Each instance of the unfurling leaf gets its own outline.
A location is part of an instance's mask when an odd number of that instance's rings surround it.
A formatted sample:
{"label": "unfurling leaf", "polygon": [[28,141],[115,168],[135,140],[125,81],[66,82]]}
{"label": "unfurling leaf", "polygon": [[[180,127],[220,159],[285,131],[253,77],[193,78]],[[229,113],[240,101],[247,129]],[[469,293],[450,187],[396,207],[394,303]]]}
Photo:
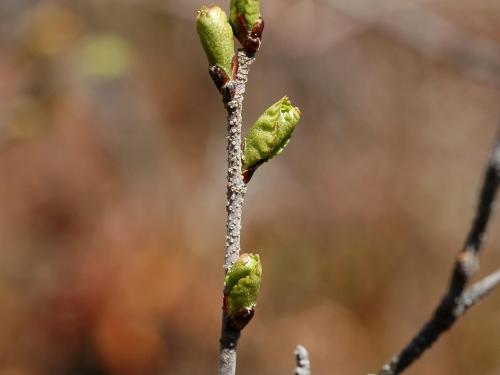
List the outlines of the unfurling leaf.
{"label": "unfurling leaf", "polygon": [[281,153],[290,140],[293,132],[300,118],[301,113],[298,107],[294,107],[287,96],[285,96],[266,110],[257,120],[244,140],[243,147],[244,148],[242,160],[243,176],[246,183],[248,182],[256,169],[263,163]]}
{"label": "unfurling leaf", "polygon": [[197,30],[199,37],[208,59],[210,66],[217,66],[222,69],[228,80],[233,78],[233,57],[235,56],[234,49],[234,38],[232,30],[225,13],[219,6],[204,6],[197,12]]}
{"label": "unfurling leaf", "polygon": [[257,51],[260,46],[264,23],[261,17],[260,10],[260,0],[231,0],[230,9],[230,21],[235,35],[248,53],[253,54]]}
{"label": "unfurling leaf", "polygon": [[241,329],[248,323],[253,316],[255,306],[261,283],[262,271],[259,254],[242,254],[229,269],[225,278],[224,299],[224,305],[226,313],[234,327]]}

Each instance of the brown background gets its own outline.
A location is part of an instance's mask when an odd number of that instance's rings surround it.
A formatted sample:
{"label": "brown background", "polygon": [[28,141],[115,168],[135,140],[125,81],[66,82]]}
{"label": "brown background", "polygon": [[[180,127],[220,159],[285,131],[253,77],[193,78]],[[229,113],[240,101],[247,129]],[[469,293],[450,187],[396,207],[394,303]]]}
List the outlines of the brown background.
{"label": "brown background", "polygon": [[[202,4],[197,0],[109,0],[65,1],[1,0],[0,9],[0,375],[119,374],[212,374],[216,372],[221,298],[225,211],[225,111],[207,73],[207,64],[194,29],[194,11]],[[294,366],[292,350],[299,342],[309,348],[315,374],[363,374],[376,371],[427,319],[446,285],[453,258],[463,243],[472,218],[480,182],[500,114],[500,4],[492,0],[417,1],[377,0],[263,0],[266,28],[261,52],[252,68],[245,104],[246,128],[270,104],[287,93],[304,113],[287,152],[259,170],[250,184],[244,210],[242,249],[260,253],[265,271],[255,320],[245,329],[239,348],[239,374],[290,374]],[[500,374],[500,297],[498,292],[470,312],[411,369],[407,374]],[[498,211],[491,224],[482,259],[481,275],[500,267],[500,219]]]}

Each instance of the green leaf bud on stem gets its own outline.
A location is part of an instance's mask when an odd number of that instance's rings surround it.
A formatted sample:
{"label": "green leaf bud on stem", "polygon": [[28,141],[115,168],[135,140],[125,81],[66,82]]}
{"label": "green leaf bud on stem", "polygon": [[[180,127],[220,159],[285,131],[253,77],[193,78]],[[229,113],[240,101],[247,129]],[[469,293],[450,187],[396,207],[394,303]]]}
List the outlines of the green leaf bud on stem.
{"label": "green leaf bud on stem", "polygon": [[247,28],[247,30],[251,30],[256,21],[260,18],[260,0],[232,0],[230,6],[230,21],[232,25],[237,25],[236,18],[241,16]]}
{"label": "green leaf bud on stem", "polygon": [[260,165],[281,153],[290,140],[293,132],[300,118],[301,113],[298,107],[294,107],[287,96],[285,96],[266,110],[257,120],[245,138],[243,144],[242,170],[245,183],[249,181],[255,171]]}
{"label": "green leaf bud on stem", "polygon": [[233,28],[234,34],[249,54],[252,55],[259,49],[261,42],[264,23],[260,13],[260,0],[231,0],[230,9],[230,22]]}
{"label": "green leaf bud on stem", "polygon": [[227,315],[234,328],[241,329],[250,321],[253,316],[257,298],[260,289],[262,272],[259,254],[242,254],[235,262],[228,271],[225,278],[224,299],[224,307]]}
{"label": "green leaf bud on stem", "polygon": [[228,81],[233,79],[235,66],[233,61],[236,61],[234,50],[234,38],[232,30],[225,13],[219,6],[203,6],[197,13],[197,31],[206,54],[210,65],[210,75],[219,89]]}

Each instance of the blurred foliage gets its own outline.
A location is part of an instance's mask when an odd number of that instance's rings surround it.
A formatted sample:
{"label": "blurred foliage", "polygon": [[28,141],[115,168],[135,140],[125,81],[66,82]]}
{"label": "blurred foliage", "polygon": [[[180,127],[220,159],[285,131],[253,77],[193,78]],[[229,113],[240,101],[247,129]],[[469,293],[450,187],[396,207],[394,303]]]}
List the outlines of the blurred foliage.
{"label": "blurred foliage", "polygon": [[[207,374],[216,370],[222,293],[225,210],[225,111],[210,79],[194,25],[195,11],[201,4],[195,0],[99,1],[1,0],[0,5],[0,221],[0,375],[110,374]],[[286,153],[252,178],[244,209],[243,250],[260,254],[266,272],[254,319],[244,331],[239,350],[239,373],[284,374],[293,369],[293,349],[298,342],[309,348],[315,373],[364,374],[378,369],[422,324],[443,292],[454,255],[462,244],[472,218],[477,192],[500,113],[500,8],[495,2],[484,0],[383,1],[313,0],[263,1],[266,27],[262,49],[252,69],[245,99],[245,124],[248,128],[268,104],[285,91],[302,110],[302,120]],[[500,370],[499,296],[495,293],[441,339],[407,374],[497,374]],[[500,220],[498,211],[492,222],[482,259],[482,275],[500,266]]]}
{"label": "blurred foliage", "polygon": [[91,78],[93,77],[107,79],[120,78],[126,75],[130,69],[130,54],[129,47],[126,40],[116,35],[111,34],[109,35],[104,35],[90,36],[83,46],[82,51],[82,69],[84,74]]}

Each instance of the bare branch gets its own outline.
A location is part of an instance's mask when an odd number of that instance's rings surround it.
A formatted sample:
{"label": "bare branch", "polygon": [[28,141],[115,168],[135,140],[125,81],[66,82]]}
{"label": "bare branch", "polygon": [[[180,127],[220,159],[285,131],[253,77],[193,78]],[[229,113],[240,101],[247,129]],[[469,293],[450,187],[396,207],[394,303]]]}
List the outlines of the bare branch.
{"label": "bare branch", "polygon": [[226,250],[224,264],[225,273],[229,269],[233,262],[239,257],[242,209],[246,187],[243,181],[242,172],[242,163],[241,158],[242,154],[241,143],[242,138],[241,134],[242,126],[242,108],[249,69],[255,58],[248,56],[243,50],[239,50],[237,55],[238,61],[238,69],[236,77],[234,81],[234,96],[224,99],[224,104],[228,113],[227,122],[227,149],[228,153],[227,192],[227,196],[226,209],[227,213],[226,232]]}
{"label": "bare branch", "polygon": [[471,307],[479,303],[495,289],[500,283],[500,270],[498,270],[493,273],[487,276],[474,284],[465,291],[464,291],[462,295],[458,301],[454,313],[457,318],[462,316]]}
{"label": "bare branch", "polygon": [[294,372],[294,375],[311,375],[309,355],[308,352],[304,346],[300,345],[298,345],[295,350],[294,352],[297,366]]}
{"label": "bare branch", "polygon": [[[230,83],[235,86],[229,88],[235,92],[230,95],[224,95],[224,104],[228,113],[227,120],[227,149],[228,153],[227,196],[226,209],[227,213],[226,232],[226,247],[224,263],[225,274],[235,260],[239,258],[242,209],[246,190],[241,171],[241,160],[242,152],[241,148],[242,108],[246,84],[250,66],[256,58],[250,57],[242,50],[238,50],[238,70],[235,80]],[[234,375],[236,368],[236,348],[241,330],[230,325],[223,306],[219,361],[219,375]]]}
{"label": "bare branch", "polygon": [[[471,295],[478,300],[487,294],[477,292],[477,284],[468,290],[464,291],[471,277],[478,267],[479,261],[478,255],[482,244],[493,207],[500,180],[500,130],[497,134],[496,144],[487,166],[474,221],[462,251],[458,254],[452,274],[448,290],[435,311],[432,317],[404,349],[380,370],[379,375],[388,375],[399,374],[409,366],[445,332],[450,328],[453,324],[465,311],[464,304]],[[484,291],[484,284],[479,290]],[[487,285],[492,282],[489,278]]]}

